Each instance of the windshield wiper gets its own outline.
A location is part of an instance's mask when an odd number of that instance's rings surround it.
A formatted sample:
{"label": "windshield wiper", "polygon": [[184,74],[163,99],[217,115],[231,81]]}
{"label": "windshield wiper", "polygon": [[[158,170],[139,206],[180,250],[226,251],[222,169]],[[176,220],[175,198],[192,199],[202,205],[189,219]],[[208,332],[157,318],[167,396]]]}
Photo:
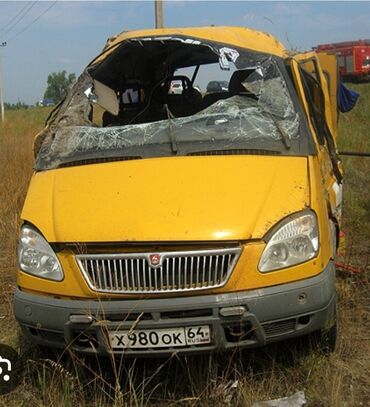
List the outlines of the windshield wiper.
{"label": "windshield wiper", "polygon": [[178,150],[177,143],[173,129],[173,120],[175,117],[171,112],[167,104],[164,104],[164,107],[166,111],[168,119],[168,121],[169,127],[168,125],[169,134],[171,145],[171,149],[173,153],[173,154],[177,154]]}

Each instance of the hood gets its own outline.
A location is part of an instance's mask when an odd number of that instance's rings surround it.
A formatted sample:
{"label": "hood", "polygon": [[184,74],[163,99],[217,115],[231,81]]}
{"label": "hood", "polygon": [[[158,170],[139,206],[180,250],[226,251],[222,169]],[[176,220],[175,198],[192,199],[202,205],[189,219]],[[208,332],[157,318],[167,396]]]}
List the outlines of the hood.
{"label": "hood", "polygon": [[259,239],[278,221],[289,214],[306,208],[309,204],[309,189],[306,157],[256,156],[207,156],[203,157],[168,157],[106,163],[63,168],[35,173],[31,182],[21,217],[37,227],[49,242],[112,242],[199,241]]}

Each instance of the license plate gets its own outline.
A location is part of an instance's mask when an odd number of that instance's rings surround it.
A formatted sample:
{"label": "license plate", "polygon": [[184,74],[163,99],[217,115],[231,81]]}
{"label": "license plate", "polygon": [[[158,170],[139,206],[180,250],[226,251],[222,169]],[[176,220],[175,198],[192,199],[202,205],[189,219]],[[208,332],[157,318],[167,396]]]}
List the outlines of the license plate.
{"label": "license plate", "polygon": [[110,332],[109,335],[111,347],[114,349],[120,349],[151,348],[181,347],[194,345],[207,344],[211,342],[210,333],[210,327],[206,325],[207,326],[196,326],[176,328],[152,329],[148,329],[129,331],[124,331]]}

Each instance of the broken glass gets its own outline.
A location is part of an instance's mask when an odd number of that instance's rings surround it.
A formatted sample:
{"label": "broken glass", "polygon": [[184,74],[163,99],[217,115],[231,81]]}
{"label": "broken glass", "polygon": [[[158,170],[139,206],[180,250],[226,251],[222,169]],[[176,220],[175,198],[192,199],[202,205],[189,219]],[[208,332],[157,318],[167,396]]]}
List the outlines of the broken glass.
{"label": "broken glass", "polygon": [[[47,128],[36,162],[36,170],[52,169],[64,164],[69,164],[86,159],[96,159],[110,157],[148,157],[172,155],[185,155],[200,151],[236,149],[265,149],[270,148],[284,153],[284,149],[290,148],[290,140],[299,139],[300,117],[295,109],[284,78],[274,58],[256,57],[254,53],[224,47],[218,50],[220,56],[236,63],[238,68],[247,69],[249,76],[241,83],[246,91],[225,99],[218,100],[206,108],[191,116],[174,118],[138,124],[128,124],[103,128],[94,126],[90,119],[91,102],[83,92],[91,88],[93,81],[89,73],[85,72],[57,113]],[[253,65],[239,66],[246,61],[253,62]]]}
{"label": "broken glass", "polygon": [[283,130],[287,134],[290,139],[297,137],[300,123],[298,114],[295,110],[284,79],[276,63],[272,58],[268,59],[255,69],[255,70],[242,84],[245,88],[257,97],[259,106],[261,110],[274,116]]}
{"label": "broken glass", "polygon": [[[250,140],[261,140],[265,139],[280,140],[281,136],[271,116],[262,110],[257,101],[246,96],[232,96],[234,97],[218,101],[206,109],[194,115],[186,117],[147,123],[103,128],[84,126],[69,126],[58,129],[53,141],[48,147],[41,150],[37,161],[37,168],[42,169],[56,168],[65,162],[72,162],[74,156],[78,161],[92,154],[96,157],[114,154],[131,156],[134,150],[138,156],[151,155],[151,149],[154,156],[156,155],[156,146],[171,143],[170,134],[174,135],[181,155],[181,145],[186,143],[186,152],[198,151],[200,146],[209,143],[211,150],[213,145],[220,149],[235,148],[237,142],[238,148],[243,147],[248,148]],[[295,127],[292,123],[285,126],[288,132],[291,126],[295,135]],[[262,141],[259,148],[263,148]]]}

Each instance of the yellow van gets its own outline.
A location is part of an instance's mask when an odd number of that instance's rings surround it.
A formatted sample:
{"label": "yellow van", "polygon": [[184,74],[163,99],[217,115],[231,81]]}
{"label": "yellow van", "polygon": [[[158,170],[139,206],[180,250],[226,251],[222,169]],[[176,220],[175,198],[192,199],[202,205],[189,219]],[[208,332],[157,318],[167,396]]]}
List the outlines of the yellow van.
{"label": "yellow van", "polygon": [[[245,28],[231,27],[199,27],[124,32],[110,39],[100,55],[89,64],[63,102],[53,111],[35,142],[35,167],[22,213],[18,251],[19,272],[13,312],[24,332],[39,344],[89,353],[141,356],[220,351],[261,345],[313,333],[330,349],[334,348],[336,332],[335,257],[341,210],[342,169],[336,153],[337,113],[336,97],[337,81],[335,56],[311,53],[292,55],[271,35]],[[206,90],[210,81],[226,82],[227,86]],[[179,92],[171,92],[173,82],[179,84]]]}

